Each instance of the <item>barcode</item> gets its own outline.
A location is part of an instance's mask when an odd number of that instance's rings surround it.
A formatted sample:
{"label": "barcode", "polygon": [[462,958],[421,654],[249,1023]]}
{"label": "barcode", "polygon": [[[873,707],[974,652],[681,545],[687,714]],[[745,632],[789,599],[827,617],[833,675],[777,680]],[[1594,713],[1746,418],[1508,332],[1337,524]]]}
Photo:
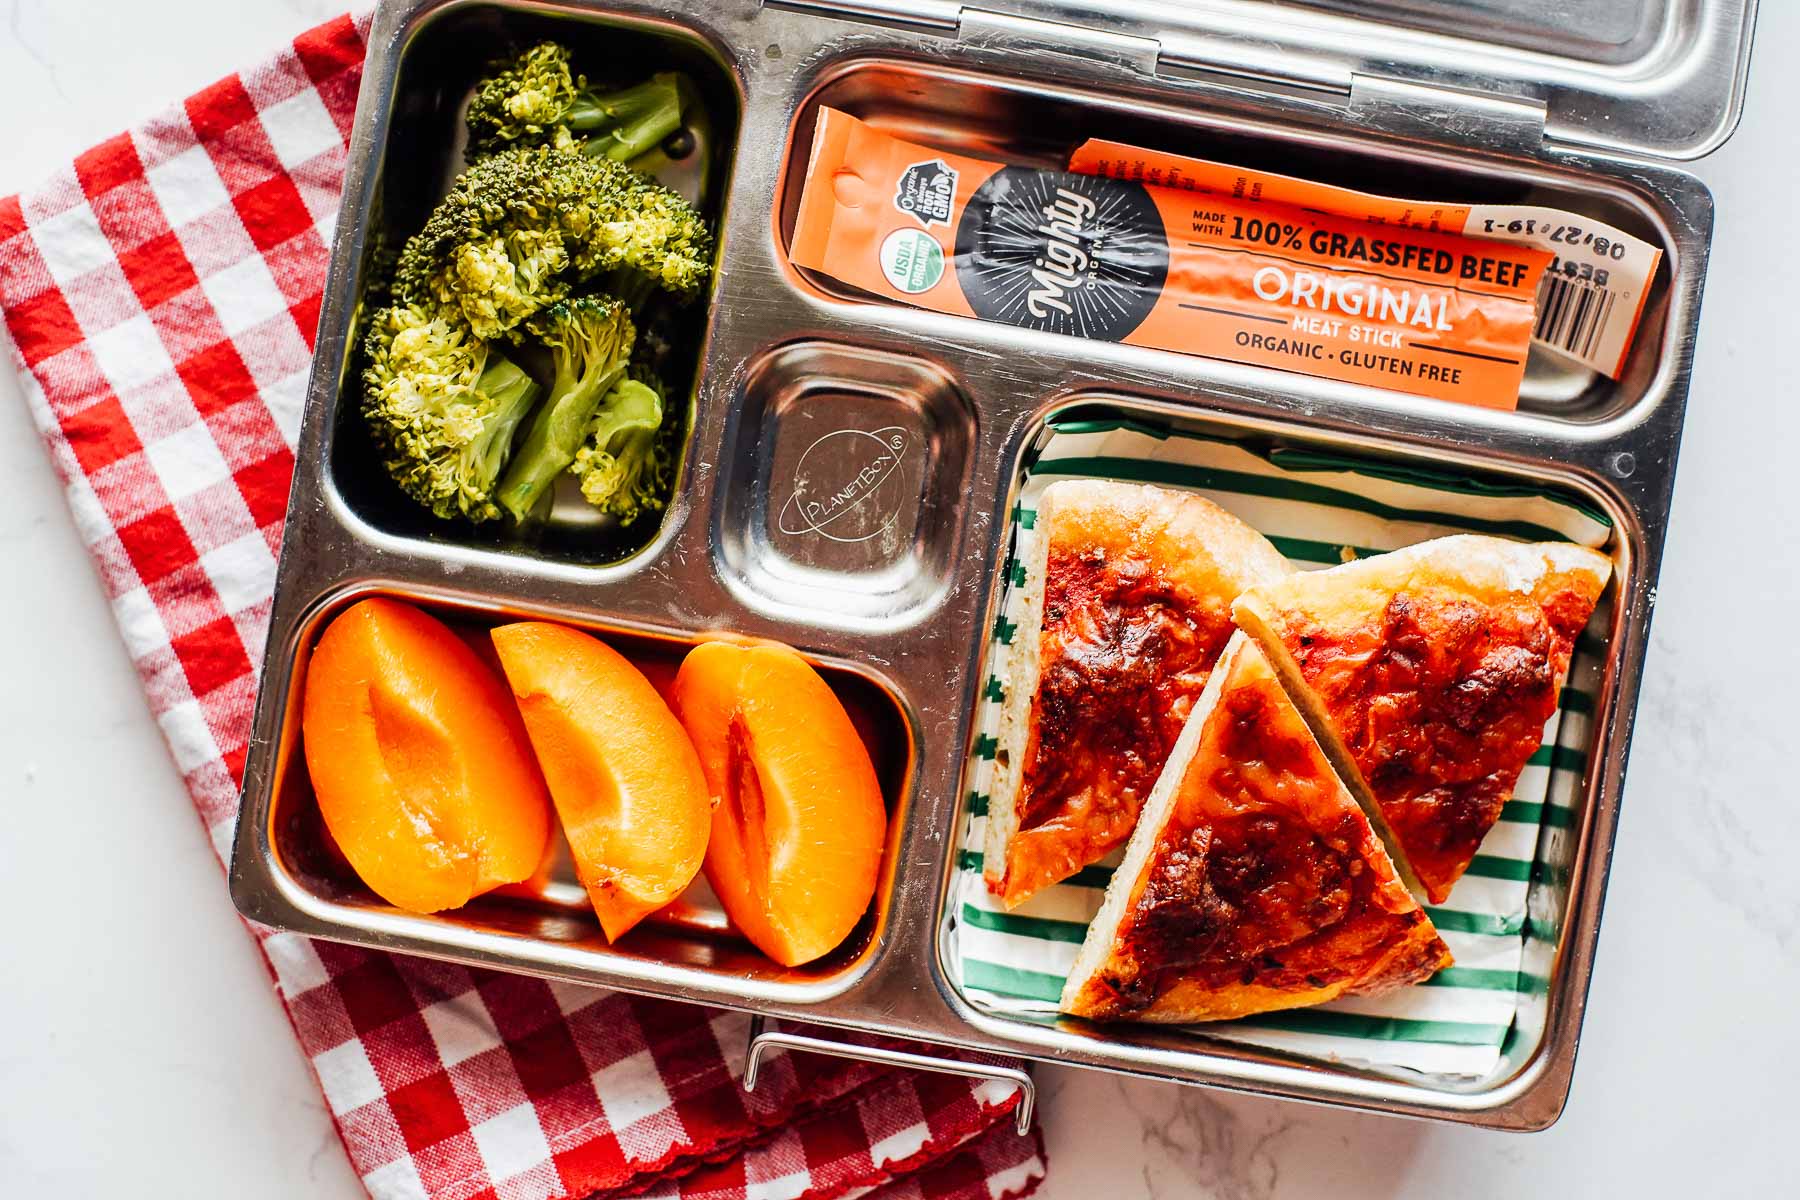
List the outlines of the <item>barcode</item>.
{"label": "barcode", "polygon": [[1583,359],[1590,357],[1603,335],[1617,298],[1611,290],[1558,274],[1549,274],[1540,293],[1537,324],[1533,332],[1533,338]]}

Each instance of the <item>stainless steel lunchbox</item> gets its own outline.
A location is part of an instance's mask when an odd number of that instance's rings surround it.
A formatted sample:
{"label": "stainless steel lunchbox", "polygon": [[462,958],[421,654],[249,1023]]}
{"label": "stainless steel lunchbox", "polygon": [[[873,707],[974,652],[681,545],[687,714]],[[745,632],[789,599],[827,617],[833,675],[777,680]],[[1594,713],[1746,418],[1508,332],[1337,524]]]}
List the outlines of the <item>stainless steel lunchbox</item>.
{"label": "stainless steel lunchbox", "polygon": [[[1717,148],[1737,123],[1756,0],[1390,0],[1195,0],[1188,3],[906,0],[388,0],[375,17],[304,418],[230,878],[237,906],[253,920],[323,938],[802,1020],[816,1031],[787,1043],[963,1071],[956,1051],[982,1051],[1498,1128],[1542,1129],[1558,1117],[1571,1086],[1672,490],[1713,213],[1706,187],[1674,164]],[[1167,1031],[1014,1020],[975,1009],[946,975],[943,940],[971,722],[1020,468],[1055,413],[1097,400],[1235,440],[1287,443],[1557,487],[1607,515],[1614,527],[1615,589],[1576,820],[1547,832],[1531,894],[1527,959],[1548,985],[1523,1000],[1515,1032],[1490,1078],[1452,1082],[1287,1057]],[[891,734],[878,759],[890,796],[890,836],[875,906],[848,944],[817,964],[782,970],[723,933],[706,913],[650,925],[609,947],[567,865],[540,886],[496,892],[452,913],[416,917],[378,902],[328,852],[299,749],[299,686],[318,630],[345,605],[374,592],[414,598],[450,615],[553,617],[667,654],[709,630],[778,638],[799,647]],[[1274,371],[892,307],[794,269],[785,253],[818,106],[837,106],[926,144],[1048,167],[1082,137],[1101,136],[1417,198],[1541,204],[1590,215],[1657,244],[1665,253],[1622,379],[1533,361],[1516,413],[1482,410]],[[632,541],[570,515],[526,547],[436,524],[382,485],[356,416],[353,341],[363,280],[377,246],[414,229],[460,161],[459,109],[494,46],[540,35],[568,39],[583,54],[684,69],[698,84],[713,124],[698,153],[721,234],[716,286],[693,320],[692,420],[677,493],[663,522]],[[892,536],[870,541],[813,537],[784,515],[784,488],[816,441],[841,431],[880,431],[917,449],[910,484],[891,507]],[[833,1044],[830,1029],[906,1039],[944,1052]]]}

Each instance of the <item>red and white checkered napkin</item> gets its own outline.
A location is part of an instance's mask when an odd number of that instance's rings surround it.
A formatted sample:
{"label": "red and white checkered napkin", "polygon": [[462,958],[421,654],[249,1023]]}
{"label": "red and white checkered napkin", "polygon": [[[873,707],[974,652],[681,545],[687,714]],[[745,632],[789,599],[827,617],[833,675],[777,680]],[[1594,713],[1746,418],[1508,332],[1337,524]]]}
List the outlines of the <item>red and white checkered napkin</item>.
{"label": "red and white checkered napkin", "polygon": [[[307,33],[269,62],[213,85],[163,116],[90,150],[35,193],[0,202],[0,302],[23,384],[162,730],[217,848],[229,847],[299,417],[364,49],[365,23],[345,17]],[[551,1197],[622,1193],[729,1198],[838,1197],[882,1187],[884,1196],[992,1200],[1031,1192],[1045,1172],[1039,1139],[1011,1131],[1012,1089],[802,1055],[773,1059],[767,1085],[747,1097],[738,1086],[748,1025],[742,1016],[335,946],[256,930],[356,1169],[376,1198]]]}

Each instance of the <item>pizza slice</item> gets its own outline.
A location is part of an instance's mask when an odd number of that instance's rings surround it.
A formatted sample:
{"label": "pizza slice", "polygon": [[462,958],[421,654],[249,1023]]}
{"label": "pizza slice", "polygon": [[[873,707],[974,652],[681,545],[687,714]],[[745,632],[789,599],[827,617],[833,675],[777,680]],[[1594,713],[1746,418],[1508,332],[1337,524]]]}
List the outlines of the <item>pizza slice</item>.
{"label": "pizza slice", "polygon": [[1064,989],[1062,1009],[1090,1019],[1189,1022],[1227,1019],[1395,988],[1423,980],[1452,960],[1430,920],[1401,881],[1360,806],[1344,787],[1256,644],[1241,632],[1231,639],[1160,775]]}
{"label": "pizza slice", "polygon": [[1245,589],[1280,579],[1290,568],[1265,538],[1219,507],[1197,495],[1130,483],[1083,480],[1052,483],[1039,497],[1034,526],[1020,536],[1026,608],[1001,676],[1007,681],[983,858],[986,886],[1009,907],[1100,860],[1128,840],[1143,803],[1233,627],[1231,603]]}
{"label": "pizza slice", "polygon": [[1261,642],[1345,777],[1357,791],[1396,857],[1433,903],[1443,902],[1498,819],[1559,700],[1576,638],[1586,625],[1610,575],[1611,562],[1598,552],[1570,544],[1527,544],[1480,536],[1453,536],[1260,586],[1236,601],[1238,622]]}

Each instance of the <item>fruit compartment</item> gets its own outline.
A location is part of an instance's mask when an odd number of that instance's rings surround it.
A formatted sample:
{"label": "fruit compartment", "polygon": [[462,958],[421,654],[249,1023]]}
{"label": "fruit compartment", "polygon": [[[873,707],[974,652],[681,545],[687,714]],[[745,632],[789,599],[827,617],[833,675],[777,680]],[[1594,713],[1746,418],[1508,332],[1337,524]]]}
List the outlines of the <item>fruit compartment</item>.
{"label": "fruit compartment", "polygon": [[976,420],[971,406],[942,367],[909,356],[841,343],[806,341],[775,348],[755,359],[730,405],[712,545],[720,575],[742,602],[774,615],[804,622],[885,631],[903,628],[925,617],[951,589],[959,511],[969,483]]}
{"label": "fruit compartment", "polygon": [[[360,215],[347,206],[340,220],[362,229],[361,255],[345,284],[349,295],[363,297],[384,249],[396,251],[416,231],[465,165],[464,107],[494,54],[549,38],[570,46],[577,69],[595,80],[635,81],[657,71],[680,71],[693,82],[707,120],[686,126],[693,150],[662,175],[663,181],[695,202],[719,232],[742,108],[739,85],[719,50],[698,34],[669,22],[589,10],[473,4],[435,8],[411,30],[401,50],[393,96],[379,124],[369,166],[371,203]],[[577,565],[608,564],[630,558],[655,541],[685,482],[697,379],[712,321],[711,284],[705,293],[679,310],[668,328],[675,349],[665,378],[668,419],[680,420],[684,450],[669,508],[624,526],[585,503],[571,478],[558,481],[551,515],[532,530],[516,531],[505,521],[441,520],[399,490],[383,468],[359,408],[363,303],[354,302],[356,317],[339,372],[322,473],[348,513],[375,533],[435,547],[461,547]],[[521,360],[543,380],[548,370],[528,353]]]}
{"label": "fruit compartment", "polygon": [[[871,754],[887,809],[887,836],[874,899],[858,924],[838,948],[814,962],[792,969],[775,964],[734,931],[702,874],[677,900],[614,943],[606,942],[558,826],[553,829],[551,852],[532,880],[495,889],[456,909],[425,916],[399,910],[373,894],[354,873],[324,825],[307,772],[300,715],[310,650],[332,618],[359,600],[378,595],[418,604],[467,638],[482,639],[487,629],[512,620],[548,619],[596,635],[639,667],[665,695],[692,640],[527,609],[516,603],[419,590],[384,581],[369,581],[326,596],[299,622],[284,667],[266,678],[281,712],[267,805],[268,871],[274,891],[291,911],[282,915],[283,926],[305,928],[308,920],[328,923],[334,935],[426,954],[502,956],[513,968],[612,983],[637,978],[667,986],[685,983],[748,999],[806,1004],[837,996],[859,981],[881,954],[894,892],[898,835],[905,821],[916,772],[916,732],[891,687],[870,673],[845,663],[810,658],[845,707]],[[237,901],[248,916],[275,898],[246,888]]]}
{"label": "fruit compartment", "polygon": [[[1616,719],[1620,670],[1630,603],[1642,590],[1635,525],[1615,502],[1568,477],[1551,482],[1474,453],[1450,460],[1405,453],[1367,439],[1319,433],[1294,424],[1196,413],[1192,406],[1119,395],[1082,395],[1040,409],[1008,470],[1011,520],[988,602],[976,708],[937,915],[936,966],[963,1017],[982,1032],[1038,1053],[1071,1053],[1099,1044],[1117,1061],[1218,1071],[1221,1059],[1300,1065],[1311,1071],[1403,1082],[1475,1108],[1503,1102],[1552,1066],[1552,1038],[1574,1036],[1556,1020],[1578,1013],[1586,985],[1585,958],[1604,873],[1590,870],[1589,846],[1610,840]],[[1431,913],[1465,966],[1402,1007],[1361,998],[1270,1017],[1183,1027],[1093,1024],[1057,1014],[1057,997],[1118,854],[1008,911],[986,898],[981,882],[983,820],[1005,680],[1002,650],[1015,635],[1020,614],[1011,600],[1016,530],[1030,518],[1033,477],[1114,478],[1198,490],[1260,530],[1301,570],[1336,564],[1346,544],[1366,554],[1454,531],[1567,538],[1598,546],[1614,559],[1615,579],[1580,642],[1554,727],[1463,885]],[[1462,1046],[1483,1045],[1493,1065],[1466,1071]]]}
{"label": "fruit compartment", "polygon": [[[1599,423],[1619,415],[1657,394],[1662,382],[1666,346],[1674,331],[1678,256],[1666,202],[1651,190],[1554,162],[1439,150],[1358,133],[1339,122],[1328,133],[1243,110],[1196,105],[1161,90],[1132,94],[1064,84],[1023,71],[1005,75],[885,56],[849,59],[832,65],[796,107],[776,199],[776,231],[784,255],[791,244],[819,108],[836,108],[919,145],[1018,165],[1061,169],[1073,149],[1088,138],[1101,138],[1420,201],[1541,205],[1605,221],[1664,250],[1620,380],[1533,349],[1521,387],[1519,409],[1573,424]],[[830,298],[884,306],[891,303],[789,263],[786,268],[802,286]],[[1000,326],[1006,339],[1029,337],[1045,352],[1080,364],[1085,352],[1080,340]],[[1129,353],[1164,372],[1207,373],[1207,360],[1133,346]],[[1309,376],[1279,372],[1269,390],[1305,396],[1321,386]],[[1457,405],[1441,406],[1454,421]]]}

